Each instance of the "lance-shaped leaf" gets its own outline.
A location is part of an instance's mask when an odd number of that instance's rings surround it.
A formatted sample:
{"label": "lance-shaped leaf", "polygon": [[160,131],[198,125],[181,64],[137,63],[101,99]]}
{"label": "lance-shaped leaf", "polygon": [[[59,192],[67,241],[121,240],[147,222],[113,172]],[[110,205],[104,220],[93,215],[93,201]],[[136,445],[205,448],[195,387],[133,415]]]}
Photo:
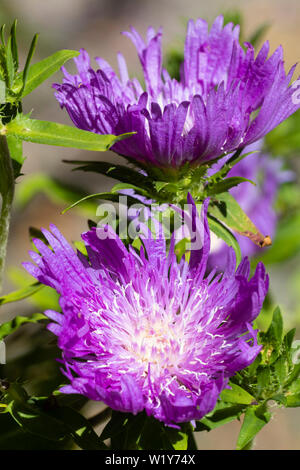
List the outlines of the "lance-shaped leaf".
{"label": "lance-shaped leaf", "polygon": [[11,28],[11,50],[14,63],[15,72],[17,72],[19,64],[18,54],[18,50],[16,36],[16,32],[17,20],[15,20]]}
{"label": "lance-shaped leaf", "polygon": [[0,297],[0,305],[25,299],[26,298],[34,294],[44,287],[43,286],[43,285],[38,282],[29,285],[24,288],[18,290],[10,293],[4,296]]}
{"label": "lance-shaped leaf", "polygon": [[211,215],[208,214],[207,219],[208,219],[209,227],[217,236],[218,237],[224,240],[227,245],[232,247],[234,249],[236,256],[236,264],[239,265],[241,261],[242,257],[240,247],[238,242],[230,230],[226,227],[217,219]]}
{"label": "lance-shaped leaf", "polygon": [[247,237],[254,243],[260,247],[270,246],[272,242],[270,236],[264,236],[249,218],[231,194],[227,193],[221,193],[216,200],[212,201],[209,207],[210,214],[223,222],[227,226],[238,233]]}
{"label": "lance-shaped leaf", "polygon": [[283,319],[280,310],[277,306],[274,311],[272,321],[267,331],[265,332],[261,332],[259,337],[260,341],[263,345],[262,356],[262,364],[267,365],[273,363],[279,356],[282,350],[283,328]]}
{"label": "lance-shaped leaf", "polygon": [[245,390],[241,387],[236,384],[232,383],[230,383],[230,389],[225,388],[221,394],[221,399],[226,402],[240,404],[244,404],[248,405],[254,402],[255,400],[256,399]]}
{"label": "lance-shaped leaf", "polygon": [[21,97],[25,87],[29,70],[30,64],[31,61],[35,51],[38,38],[38,34],[35,34],[32,40],[29,50],[26,60],[23,72],[22,73],[22,87],[20,93]]}
{"label": "lance-shaped leaf", "polygon": [[64,423],[74,441],[81,449],[88,450],[104,450],[108,448],[105,445],[100,439],[87,419],[79,413],[73,409],[69,407],[58,407],[51,410],[47,413],[59,420],[60,422]]}
{"label": "lance-shaped leaf", "polygon": [[96,161],[76,161],[63,160],[64,163],[80,165],[72,170],[75,171],[81,171],[98,173],[106,176],[120,181],[123,183],[133,183],[137,186],[144,189],[148,189],[152,187],[151,181],[148,177],[137,171],[131,168],[122,165],[112,164],[108,162]]}
{"label": "lance-shaped leaf", "polygon": [[75,57],[79,55],[79,51],[67,50],[61,50],[48,57],[34,64],[28,68],[25,85],[20,97],[23,98],[30,93],[42,83],[46,80],[57,71],[58,71],[63,64],[70,59]]}
{"label": "lance-shaped leaf", "polygon": [[267,411],[265,404],[261,405],[249,406],[246,411],[243,423],[238,437],[237,446],[237,450],[244,450],[248,449],[252,442],[255,437],[258,433],[269,421],[271,417],[271,413]]}
{"label": "lance-shaped leaf", "polygon": [[262,39],[265,34],[270,27],[270,24],[268,23],[264,23],[258,27],[252,34],[249,39],[249,43],[256,47],[258,44]]}
{"label": "lance-shaped leaf", "polygon": [[245,409],[245,405],[239,404],[224,403],[223,401],[219,401],[214,410],[199,421],[197,421],[195,432],[204,431],[209,431],[219,427],[238,418]]}
{"label": "lance-shaped leaf", "polygon": [[[48,309],[60,311],[58,300],[58,294],[53,288],[43,285],[39,289],[26,298],[28,302],[32,304],[38,311],[44,311]],[[8,277],[11,282],[18,288],[26,290],[30,284],[31,278],[29,274],[22,268],[11,267],[8,271]]]}
{"label": "lance-shaped leaf", "polygon": [[74,127],[53,122],[44,121],[31,119],[27,116],[21,114],[0,129],[0,133],[10,136],[13,136],[21,140],[36,143],[58,146],[75,148],[94,151],[106,151],[115,143],[120,140],[130,137],[133,133],[123,134],[119,136],[109,135],[101,135]]}
{"label": "lance-shaped leaf", "polygon": [[113,202],[121,202],[119,197],[126,197],[127,201],[128,207],[135,204],[140,204],[140,201],[131,196],[114,193],[104,192],[106,193],[97,193],[89,195],[75,202],[71,205],[62,211],[62,214],[66,213],[67,211],[88,200],[93,199],[98,199],[105,200]]}
{"label": "lance-shaped leaf", "polygon": [[242,183],[247,182],[251,183],[251,184],[255,185],[255,183],[249,179],[241,177],[235,176],[237,177],[229,177],[208,187],[206,191],[207,196],[211,196],[217,194],[219,194],[225,192]]}
{"label": "lance-shaped leaf", "polygon": [[190,423],[186,423],[182,425],[181,424],[181,429],[177,429],[168,427],[166,425],[163,429],[166,436],[166,437],[172,446],[174,450],[187,450],[188,448],[189,433],[193,432],[192,431]]}
{"label": "lance-shaped leaf", "polygon": [[227,175],[232,168],[238,163],[250,154],[256,153],[259,151],[253,151],[246,153],[242,153],[244,149],[241,149],[236,152],[235,152],[233,156],[227,160],[221,168],[209,178],[209,182],[216,183],[222,181]]}
{"label": "lance-shaped leaf", "polygon": [[[14,161],[12,162],[17,164],[16,168],[20,169],[23,164],[25,160],[25,157],[23,156],[22,141],[19,140],[12,136],[7,136],[7,142],[9,150],[11,157]],[[17,176],[19,175],[15,175],[15,177]]]}
{"label": "lance-shaped leaf", "polygon": [[286,395],[286,406],[289,407],[300,407],[300,378],[299,378],[293,382],[288,391]]}
{"label": "lance-shaped leaf", "polygon": [[11,36],[10,36],[7,43],[6,50],[6,72],[7,84],[8,88],[11,88],[14,80],[15,70],[13,55],[12,50],[12,40]]}
{"label": "lance-shaped leaf", "polygon": [[68,407],[60,407],[54,398],[35,397],[29,398],[24,388],[19,383],[11,383],[4,392],[4,401],[7,405],[6,412],[11,414],[14,419],[23,430],[48,440],[59,441],[72,437],[76,444],[83,449],[89,450],[96,449],[94,450],[107,449],[98,437],[88,420],[76,411]]}
{"label": "lance-shaped leaf", "polygon": [[36,323],[42,320],[47,320],[47,318],[44,314],[36,313],[29,317],[17,316],[12,320],[0,325],[0,340],[11,334],[15,331],[22,325],[26,323]]}
{"label": "lance-shaped leaf", "polygon": [[118,193],[123,190],[129,190],[127,189],[135,190],[133,191],[137,194],[140,194],[146,196],[148,195],[147,191],[131,183],[117,183],[117,184],[112,187],[114,188],[111,188],[111,192],[114,193]]}

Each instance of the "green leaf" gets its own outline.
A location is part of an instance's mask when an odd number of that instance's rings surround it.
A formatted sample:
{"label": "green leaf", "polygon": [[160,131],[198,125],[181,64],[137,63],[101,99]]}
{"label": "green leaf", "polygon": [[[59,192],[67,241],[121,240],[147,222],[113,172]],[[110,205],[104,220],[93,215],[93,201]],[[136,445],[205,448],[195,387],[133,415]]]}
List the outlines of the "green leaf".
{"label": "green leaf", "polygon": [[271,413],[267,411],[266,406],[264,405],[257,405],[255,406],[249,406],[246,411],[241,429],[238,437],[237,446],[237,450],[242,450],[247,448],[254,438],[258,433],[269,421],[271,417]]}
{"label": "green leaf", "polygon": [[12,320],[0,325],[0,340],[11,334],[15,331],[22,325],[26,323],[36,323],[42,320],[47,320],[47,318],[44,314],[36,313],[29,317],[17,316]]}
{"label": "green leaf", "polygon": [[58,441],[64,440],[70,435],[80,448],[88,450],[103,450],[107,448],[98,437],[88,420],[76,411],[71,408],[63,406],[63,407],[58,406],[57,401],[42,397],[33,397],[29,399],[25,390],[19,383],[12,383],[5,392],[4,397],[4,401],[7,405],[6,412],[10,413],[21,428],[30,433],[49,440]]}
{"label": "green leaf", "polygon": [[[38,290],[27,298],[27,301],[40,311],[48,309],[60,311],[59,301],[59,296],[57,292],[52,288],[47,286],[42,286],[42,288]],[[27,288],[30,281],[32,281],[32,277],[23,269],[12,267],[8,271],[8,277],[15,286],[22,288]]]}
{"label": "green leaf", "polygon": [[6,414],[0,413],[0,450],[52,450],[69,449],[72,443],[71,439],[68,441],[55,442],[44,439],[40,436],[35,435],[25,432],[24,429],[19,426],[9,413]]}
{"label": "green leaf", "polygon": [[270,340],[279,345],[282,343],[283,335],[283,320],[281,312],[279,307],[276,307],[273,314],[273,318],[269,328],[267,332],[267,336]]}
{"label": "green leaf", "polygon": [[239,404],[224,403],[223,401],[219,401],[213,411],[205,416],[204,418],[197,422],[196,428],[196,432],[205,430],[208,431],[212,430],[221,426],[238,418],[245,409],[245,405]]}
{"label": "green leaf", "polygon": [[7,80],[7,84],[8,88],[11,88],[14,80],[15,70],[13,57],[12,52],[12,40],[11,36],[10,36],[7,43],[6,50],[6,64]]}
{"label": "green leaf", "polygon": [[49,246],[49,242],[48,241],[40,229],[33,227],[29,227],[28,231],[29,233],[30,240],[33,242],[34,239],[39,239],[45,244]]}
{"label": "green leaf", "polygon": [[278,357],[281,351],[281,347],[283,336],[283,321],[281,313],[278,306],[274,311],[272,321],[266,333],[260,333],[260,341],[263,345],[263,349],[261,353],[262,357],[262,364],[270,364],[274,362]]}
{"label": "green leaf", "polygon": [[[256,153],[259,151],[244,152],[243,154],[243,148],[235,152],[233,156],[225,162],[223,166],[215,173],[211,176],[210,177],[208,181],[212,184],[214,183],[218,183],[224,180],[224,179],[232,168],[238,163],[246,157],[254,153]],[[248,180],[253,184],[256,184],[252,182],[253,181]]]}
{"label": "green leaf", "polygon": [[107,448],[98,436],[89,422],[86,418],[79,413],[73,409],[68,407],[58,407],[51,410],[49,414],[57,419],[64,424],[70,433],[74,441],[81,449],[86,450],[106,450]]}
{"label": "green leaf", "polygon": [[188,434],[182,429],[177,429],[166,427],[165,429],[165,433],[173,448],[173,449],[178,450],[187,450],[188,446]]}
{"label": "green leaf", "polygon": [[28,75],[30,63],[32,59],[33,55],[35,51],[38,38],[38,34],[35,34],[32,40],[27,57],[25,65],[22,76],[22,88],[20,92],[21,97],[23,92],[23,91],[26,85],[26,83]]}
{"label": "green leaf", "polygon": [[112,412],[112,416],[108,423],[107,423],[100,436],[100,438],[103,442],[105,440],[113,437],[120,433],[122,428],[125,426],[128,421],[128,419],[129,415],[125,413],[121,413],[113,411]]}
{"label": "green leaf", "polygon": [[140,429],[140,433],[136,441],[139,450],[163,450],[161,449],[173,450],[174,448],[171,443],[166,433],[166,428],[163,423],[160,422],[152,417],[144,417],[143,427]]}
{"label": "green leaf", "polygon": [[40,282],[36,282],[19,290],[10,293],[4,296],[0,297],[0,305],[25,299],[26,298],[32,295],[44,287],[43,286]]}
{"label": "green leaf", "polygon": [[105,176],[113,178],[120,181],[124,183],[130,183],[134,182],[137,186],[142,188],[147,189],[152,187],[151,182],[148,177],[145,176],[141,173],[133,169],[122,165],[112,164],[107,162],[93,161],[75,161],[63,160],[64,163],[80,165],[80,166],[73,169],[73,171],[78,171],[93,172],[105,175]]}
{"label": "green leaf", "polygon": [[294,382],[298,382],[297,381],[300,375],[300,363],[296,363],[289,375],[288,379],[285,385],[286,386],[290,387],[293,386]]}
{"label": "green leaf", "polygon": [[14,64],[15,72],[17,72],[19,64],[18,55],[18,50],[16,36],[16,32],[17,20],[15,20],[11,28],[11,50]]}
{"label": "green leaf", "polygon": [[4,45],[5,47],[5,39],[4,35],[5,27],[7,25],[3,24],[0,29],[0,35],[3,47]]}
{"label": "green leaf", "polygon": [[263,427],[269,422],[271,417],[271,413],[267,411],[266,407],[263,403],[263,405],[249,406],[246,411],[241,429],[238,437],[237,446],[237,450],[242,450],[247,448],[254,438]]}
{"label": "green leaf", "polygon": [[271,369],[268,367],[259,367],[257,370],[257,395],[260,396],[264,396],[264,392],[268,390],[270,384],[271,378]]}
{"label": "green leaf", "polygon": [[285,334],[283,341],[284,344],[286,349],[289,351],[291,350],[293,343],[294,337],[296,332],[296,328],[294,328],[290,330]]}
{"label": "green leaf", "polygon": [[251,36],[250,35],[249,41],[254,47],[258,45],[258,44],[262,39],[265,34],[270,27],[270,24],[268,23],[264,23],[258,27]]}
{"label": "green leaf", "polygon": [[220,182],[217,183],[208,187],[205,193],[209,196],[225,192],[238,185],[244,182],[248,182],[254,185],[256,185],[254,182],[249,179],[241,177],[235,176],[237,177],[229,177]]}
{"label": "green leaf", "polygon": [[207,214],[207,218],[209,225],[210,230],[212,230],[217,236],[218,237],[225,241],[226,244],[234,249],[236,257],[236,264],[239,265],[241,261],[242,257],[240,247],[238,242],[230,230],[222,224],[219,220],[212,216],[213,215]]}
{"label": "green leaf", "polygon": [[25,86],[21,94],[20,98],[23,98],[30,93],[42,83],[55,73],[66,61],[79,55],[79,51],[67,50],[61,50],[52,54],[52,55],[29,67],[26,81]]}
{"label": "green leaf", "polygon": [[111,188],[111,193],[117,193],[122,190],[127,189],[133,189],[137,194],[148,195],[147,191],[143,190],[143,189],[136,186],[130,183],[119,183],[115,185],[114,185],[112,189]]}
{"label": "green leaf", "polygon": [[92,132],[86,131],[73,127],[53,122],[43,121],[31,119],[27,116],[20,114],[13,120],[4,126],[0,132],[4,134],[13,136],[21,140],[37,143],[51,145],[97,151],[106,151],[116,142],[131,136],[133,133],[123,134],[119,136],[109,135],[100,135]]}
{"label": "green leaf", "polygon": [[299,407],[300,405],[300,378],[296,379],[289,388],[288,392],[286,394],[286,406],[289,407]]}
{"label": "green leaf", "polygon": [[255,401],[255,398],[251,395],[245,390],[236,384],[232,383],[229,383],[231,389],[224,389],[221,394],[220,398],[225,402],[240,404],[244,404],[249,405]]}
{"label": "green leaf", "polygon": [[180,80],[180,67],[184,59],[184,57],[183,50],[178,50],[177,48],[171,50],[167,52],[164,66],[167,70],[171,78],[176,78],[179,82]]}
{"label": "green leaf", "polygon": [[174,251],[176,255],[177,259],[178,264],[183,256],[187,254],[187,245],[189,242],[190,241],[186,238],[182,238],[178,243],[176,243]]}
{"label": "green leaf", "polygon": [[23,157],[22,141],[19,140],[12,136],[7,136],[7,142],[10,154],[12,159],[20,165],[20,167],[22,166],[25,160],[25,157]]}
{"label": "green leaf", "polygon": [[50,440],[59,441],[64,439],[68,433],[66,425],[61,421],[40,411],[37,407],[31,406],[25,403],[21,403],[13,401],[10,407],[10,413],[17,423],[26,431],[35,435],[37,435]]}
{"label": "green leaf", "polygon": [[286,407],[300,407],[300,391],[294,394],[291,394],[286,396]]}
{"label": "green leaf", "polygon": [[280,385],[281,389],[286,380],[288,375],[288,365],[285,357],[282,355],[277,359],[273,365],[274,367],[275,374]]}
{"label": "green leaf", "polygon": [[[121,195],[116,193],[114,194],[107,192],[103,193],[97,193],[86,196],[83,198],[75,202],[71,205],[62,211],[62,215],[63,214],[85,201],[96,198],[96,199],[100,199],[107,200],[113,202],[119,202],[120,198]],[[139,203],[141,202],[131,196],[126,196],[127,198],[128,206]]]}
{"label": "green leaf", "polygon": [[219,219],[230,228],[242,235],[247,237],[257,245],[261,247],[267,246],[271,244],[271,240],[269,236],[263,236],[258,229],[245,213],[232,195],[228,193],[221,193],[216,200],[212,200],[208,210],[215,218]]}
{"label": "green leaf", "polygon": [[127,413],[118,412],[113,410],[111,419],[103,431],[100,437],[102,441],[110,437],[111,439],[111,447],[115,450],[137,450],[140,448],[138,444],[143,429],[148,419],[145,413],[141,413],[134,415]]}

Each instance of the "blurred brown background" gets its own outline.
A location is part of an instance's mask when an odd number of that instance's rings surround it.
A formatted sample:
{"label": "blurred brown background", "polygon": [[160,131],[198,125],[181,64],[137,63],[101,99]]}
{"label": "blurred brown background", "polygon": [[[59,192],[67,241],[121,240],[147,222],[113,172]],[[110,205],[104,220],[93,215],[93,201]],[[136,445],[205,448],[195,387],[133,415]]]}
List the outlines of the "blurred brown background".
{"label": "blurred brown background", "polygon": [[[40,33],[39,42],[34,61],[43,58],[59,49],[74,49],[85,48],[92,57],[102,56],[116,67],[116,52],[121,51],[125,55],[131,75],[141,75],[135,50],[131,42],[119,33],[132,25],[143,34],[149,24],[155,27],[164,26],[163,44],[165,52],[167,46],[174,46],[182,41],[185,33],[185,23],[188,18],[203,17],[210,21],[219,13],[236,8],[240,9],[244,17],[244,28],[246,36],[262,23],[269,23],[270,27],[267,36],[271,44],[271,51],[282,43],[284,50],[287,69],[299,59],[300,45],[300,0],[241,0],[229,1],[215,0],[211,3],[204,0],[52,0],[45,1],[35,0],[0,0],[0,23],[10,24],[14,18],[18,19],[18,36],[20,47],[25,54],[35,31]],[[41,194],[35,197],[28,206],[21,210],[15,209],[12,223],[8,254],[7,268],[14,266],[20,266],[21,262],[28,259],[27,251],[31,248],[28,236],[28,226],[47,227],[51,221],[56,224],[70,241],[79,239],[80,233],[86,229],[86,223],[77,211],[72,211],[62,216],[59,212],[65,207],[52,204],[45,195]],[[26,144],[24,152],[27,157],[23,170],[25,179],[32,173],[43,172],[71,184],[79,183],[86,189],[86,193],[109,190],[112,185],[112,179],[99,179],[96,175],[70,172],[70,166],[60,163],[62,159],[100,158],[92,153],[30,144]],[[255,449],[300,449],[300,409],[289,410],[277,410],[271,423],[263,429],[256,441]],[[53,95],[52,82],[62,80],[59,73],[24,100],[24,112],[33,111],[32,117],[70,124],[67,114],[61,111]],[[210,433],[201,433],[199,440],[199,449],[231,449],[236,441],[240,423],[233,423]],[[15,306],[9,306],[1,320],[15,316]],[[22,303],[22,314],[32,307]],[[5,291],[13,287],[7,277]],[[276,276],[273,281],[280,287],[281,279]],[[18,351],[10,351],[9,354],[16,355]],[[72,64],[68,64],[69,71],[73,69]],[[117,159],[111,153],[109,159]]]}

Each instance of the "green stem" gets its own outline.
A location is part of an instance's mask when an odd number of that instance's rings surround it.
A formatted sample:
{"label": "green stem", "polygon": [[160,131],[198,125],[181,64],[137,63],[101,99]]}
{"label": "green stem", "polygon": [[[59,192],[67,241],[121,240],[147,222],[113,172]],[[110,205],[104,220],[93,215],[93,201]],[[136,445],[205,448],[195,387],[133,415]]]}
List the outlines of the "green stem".
{"label": "green stem", "polygon": [[195,434],[193,431],[193,429],[190,423],[188,425],[188,433],[187,431],[188,437],[188,446],[187,450],[196,450],[198,449],[197,444],[195,438]]}
{"label": "green stem", "polygon": [[9,151],[6,137],[4,135],[0,135],[0,191],[2,195],[2,204],[0,216],[0,291],[1,293],[3,280],[8,238],[11,214],[14,192],[14,175],[12,163]]}

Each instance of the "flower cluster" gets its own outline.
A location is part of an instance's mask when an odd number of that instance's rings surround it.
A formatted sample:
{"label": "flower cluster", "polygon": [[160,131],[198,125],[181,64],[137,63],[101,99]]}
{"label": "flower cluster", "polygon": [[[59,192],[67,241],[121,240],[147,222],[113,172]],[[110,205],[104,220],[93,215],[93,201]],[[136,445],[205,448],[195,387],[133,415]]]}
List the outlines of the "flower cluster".
{"label": "flower cluster", "polygon": [[65,374],[71,383],[61,388],[64,393],[79,393],[95,400],[101,400],[114,409],[135,414],[142,410],[169,425],[201,418],[213,409],[220,393],[227,385],[229,378],[252,362],[260,351],[252,323],[259,313],[268,288],[268,278],[263,265],[259,263],[253,277],[249,280],[249,261],[245,258],[235,272],[235,254],[230,251],[226,270],[223,275],[216,275],[214,271],[206,274],[210,245],[210,236],[206,216],[208,200],[205,201],[200,219],[193,201],[189,195],[190,220],[193,231],[201,240],[201,246],[191,252],[189,262],[184,257],[178,263],[174,249],[174,237],[168,250],[161,228],[155,238],[146,227],[141,225],[142,246],[139,253],[130,245],[127,249],[109,225],[82,234],[88,256],[73,251],[56,227],[51,226],[52,232],[42,230],[50,248],[37,238],[34,242],[40,254],[30,252],[34,263],[23,263],[27,270],[39,281],[56,289],[59,294],[62,313],[47,310],[46,315],[53,321],[48,328],[57,335]]}
{"label": "flower cluster", "polygon": [[198,165],[250,144],[260,139],[299,108],[300,104],[293,102],[292,96],[297,90],[290,83],[295,67],[286,75],[284,68],[282,48],[280,46],[268,59],[269,45],[266,41],[255,58],[254,46],[246,42],[245,49],[239,44],[239,27],[229,23],[223,27],[223,16],[218,16],[209,30],[205,20],[189,21],[187,31],[180,82],[171,78],[162,67],[161,30],[148,29],[146,43],[134,28],[125,33],[134,43],[143,69],[145,90],[136,78],[130,79],[124,57],[118,54],[120,78],[103,58],[96,58],[100,70],[92,70],[87,52],[83,50],[75,60],[79,73],[73,76],[63,69],[65,77],[62,84],[55,84],[57,100],[66,109],[75,125],[80,128],[102,134],[119,134],[135,131],[135,135],[114,145],[111,150],[143,164],[166,168],[180,168],[187,162]]}

